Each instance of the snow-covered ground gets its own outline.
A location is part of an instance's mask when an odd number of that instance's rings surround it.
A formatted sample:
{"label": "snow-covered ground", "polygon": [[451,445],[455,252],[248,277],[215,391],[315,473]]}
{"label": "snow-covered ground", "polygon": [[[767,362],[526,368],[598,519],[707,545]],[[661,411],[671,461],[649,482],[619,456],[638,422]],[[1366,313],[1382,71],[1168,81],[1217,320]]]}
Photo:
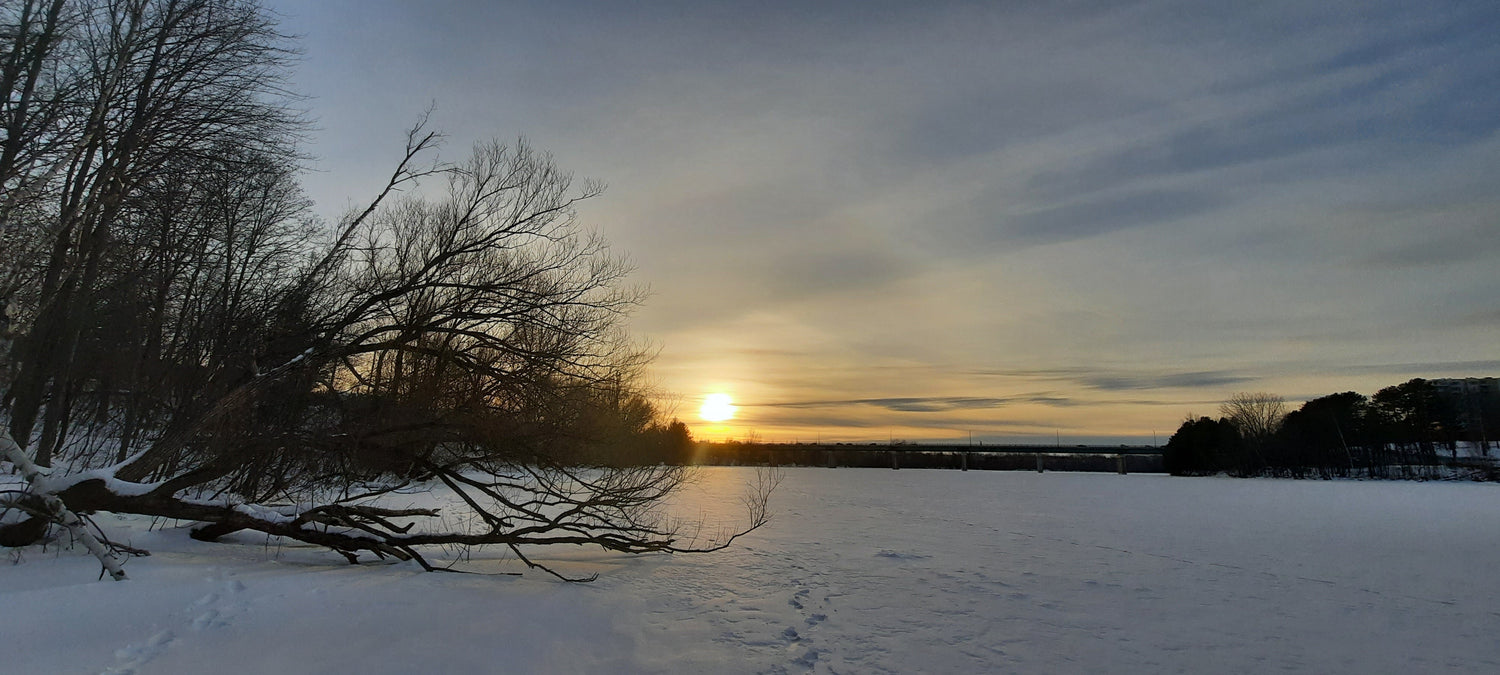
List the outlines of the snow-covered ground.
{"label": "snow-covered ground", "polygon": [[[99,565],[79,552],[29,549],[0,563],[0,673],[235,673],[880,672],[1500,672],[1500,485],[1467,483],[1330,482],[1069,474],[789,468],[775,497],[776,520],[729,551],[706,555],[632,557],[574,549],[536,552],[568,573],[601,573],[594,584],[566,584],[534,571],[520,577],[425,573],[407,564],[351,567],[335,554],[242,536],[229,545],[193,542],[176,526],[147,532],[148,521],[103,517],[100,524],[155,554],[129,562],[130,582],[95,581]],[[676,507],[712,519],[734,516],[750,469],[704,468],[701,482]],[[496,552],[468,569],[521,572],[520,564]]]}

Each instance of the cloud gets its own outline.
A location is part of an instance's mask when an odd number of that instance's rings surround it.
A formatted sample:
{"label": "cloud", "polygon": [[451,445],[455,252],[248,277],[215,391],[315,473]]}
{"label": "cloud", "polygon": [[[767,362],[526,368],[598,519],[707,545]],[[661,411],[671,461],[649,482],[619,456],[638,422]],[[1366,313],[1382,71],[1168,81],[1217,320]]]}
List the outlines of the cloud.
{"label": "cloud", "polygon": [[[770,409],[816,409],[864,406],[879,408],[892,412],[913,413],[936,413],[973,410],[986,410],[1015,405],[1038,405],[1057,408],[1124,405],[1139,406],[1151,406],[1201,404],[1210,401],[1197,401],[1146,399],[1090,399],[1041,394],[1000,398],[952,396],[948,397],[897,397],[858,399],[741,403],[740,407]],[[1103,387],[1097,388],[1112,390],[1141,389],[1150,388],[1143,382],[1131,382],[1129,386],[1115,388]]]}
{"label": "cloud", "polygon": [[1466,361],[1445,361],[1375,364],[1359,364],[1335,366],[1324,368],[1326,372],[1361,374],[1370,374],[1409,375],[1427,377],[1436,377],[1446,375],[1481,376],[1491,376],[1500,371],[1500,360],[1468,360]]}
{"label": "cloud", "polygon": [[[922,269],[921,265],[886,248],[871,246],[866,241],[847,240],[837,243],[826,243],[816,248],[789,251],[765,261],[752,261],[744,267],[759,267],[761,273],[770,272],[765,278],[769,289],[781,299],[792,295],[801,300],[813,295],[857,290],[867,293],[912,276]],[[745,269],[750,277],[758,270]]]}
{"label": "cloud", "polygon": [[689,393],[724,385],[780,424],[835,424],[874,429],[893,418],[930,428],[1014,415],[1043,428],[1097,425],[1137,433],[1180,420],[1177,410],[1247,385],[1272,391],[1365,390],[1397,377],[1495,371],[1489,328],[1496,325],[1500,160],[1500,9],[1491,3],[1417,3],[1401,0],[1247,3],[1211,7],[1183,0],[1118,3],[694,3],[542,3],[516,7],[459,1],[438,12],[398,4],[271,1],[308,40],[301,82],[310,83],[325,171],[308,188],[321,204],[335,206],[379,183],[390,151],[368,139],[392,139],[433,99],[456,152],[477,136],[525,134],[571,169],[612,185],[582,215],[638,264],[637,278],[656,291],[631,327],[662,344],[661,387]]}
{"label": "cloud", "polygon": [[970,375],[1036,381],[1062,381],[1096,390],[1107,391],[1123,391],[1172,388],[1183,389],[1216,388],[1255,381],[1259,377],[1244,372],[1228,370],[1172,372],[1135,371],[1103,368],[1070,367],[1046,369],[984,369],[967,371]]}
{"label": "cloud", "polygon": [[959,410],[993,409],[1013,402],[1017,399],[981,397],[894,397],[887,398],[799,401],[743,404],[748,407],[783,408],[802,409],[850,406],[873,406],[895,412],[915,412],[919,413],[946,412]]}
{"label": "cloud", "polygon": [[1500,202],[1457,208],[1465,213],[1454,214],[1452,205],[1403,214],[1401,221],[1411,232],[1399,240],[1381,244],[1360,262],[1369,265],[1388,268],[1441,267],[1455,267],[1464,263],[1494,260],[1500,252]]}
{"label": "cloud", "polygon": [[1067,407],[1080,403],[1067,397],[1045,394],[1033,394],[1008,397],[944,396],[910,397],[898,397],[760,402],[744,403],[741,407],[773,409],[814,409],[852,407],[858,406],[880,408],[891,412],[912,413],[939,413],[975,410],[987,410],[1020,404],[1028,404],[1055,407]]}
{"label": "cloud", "polygon": [[[1001,435],[1051,435],[1055,430],[1070,431],[1084,429],[1088,426],[1086,422],[1029,416],[997,418],[955,415],[929,414],[917,419],[907,417],[896,419],[879,415],[858,414],[848,409],[830,410],[783,408],[760,413],[752,420],[739,420],[738,425],[743,429],[754,429],[772,441],[812,440],[811,435],[821,433],[823,441],[837,438],[884,441],[893,435],[897,438],[916,439],[956,438],[971,431],[978,437]],[[796,430],[795,438],[765,436],[767,430]]]}
{"label": "cloud", "polygon": [[1028,243],[1047,243],[1077,239],[1140,226],[1167,222],[1221,208],[1225,203],[1223,197],[1204,191],[1152,189],[1132,191],[1126,194],[1090,199],[1002,219],[997,230],[1014,236]]}
{"label": "cloud", "polygon": [[1494,309],[1474,312],[1460,318],[1457,323],[1462,326],[1489,327],[1500,326],[1500,309]]}
{"label": "cloud", "polygon": [[1215,388],[1255,381],[1255,377],[1221,371],[1205,371],[1201,372],[1173,373],[1150,375],[1103,374],[1083,376],[1076,378],[1078,382],[1090,388],[1109,391],[1135,390],[1167,388]]}

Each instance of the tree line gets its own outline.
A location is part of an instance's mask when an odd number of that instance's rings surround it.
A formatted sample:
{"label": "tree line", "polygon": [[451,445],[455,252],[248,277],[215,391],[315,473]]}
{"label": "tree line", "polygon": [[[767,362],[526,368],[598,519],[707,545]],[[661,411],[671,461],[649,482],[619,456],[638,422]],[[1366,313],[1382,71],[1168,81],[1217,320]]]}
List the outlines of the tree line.
{"label": "tree line", "polygon": [[1486,425],[1500,419],[1500,396],[1477,397],[1444,393],[1431,381],[1419,378],[1381,389],[1370,397],[1351,391],[1316,398],[1289,412],[1282,397],[1263,393],[1237,393],[1220,407],[1220,418],[1189,416],[1169,440],[1163,451],[1166,470],[1175,475],[1209,475],[1309,477],[1432,478],[1459,475],[1488,479],[1500,477],[1490,463],[1459,456],[1461,447],[1472,448],[1481,458],[1489,458],[1494,442]]}
{"label": "tree line", "polygon": [[[296,178],[304,162],[297,145],[310,127],[286,83],[297,49],[254,0],[3,0],[0,4],[0,313],[0,449],[28,486],[0,494],[0,544],[40,541],[57,524],[88,540],[87,512],[110,511],[201,521],[200,539],[248,529],[326,545],[354,561],[361,553],[423,562],[422,545],[474,544],[519,545],[582,542],[620,551],[697,550],[722,546],[737,533],[712,541],[684,540],[653,508],[685,478],[679,465],[692,444],[685,425],[665,418],[640,382],[649,355],[625,334],[623,320],[645,297],[603,239],[578,223],[577,205],[602,193],[602,184],[576,179],[524,141],[481,143],[461,162],[434,159],[441,137],[422,120],[407,133],[387,180],[365,204],[332,223],[316,218]],[[451,489],[474,513],[477,525],[461,530],[411,528],[435,512],[383,510],[374,501],[417,480]],[[748,529],[764,523],[764,490],[752,504]]]}

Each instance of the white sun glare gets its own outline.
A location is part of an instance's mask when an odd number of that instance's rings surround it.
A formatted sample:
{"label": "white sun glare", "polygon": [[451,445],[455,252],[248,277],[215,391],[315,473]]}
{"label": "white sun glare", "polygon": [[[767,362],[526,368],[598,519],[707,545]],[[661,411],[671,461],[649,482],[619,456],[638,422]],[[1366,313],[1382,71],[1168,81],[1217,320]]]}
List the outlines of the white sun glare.
{"label": "white sun glare", "polygon": [[707,396],[699,411],[700,417],[706,421],[715,422],[722,422],[733,418],[737,407],[732,404],[732,400],[728,394],[716,393]]}

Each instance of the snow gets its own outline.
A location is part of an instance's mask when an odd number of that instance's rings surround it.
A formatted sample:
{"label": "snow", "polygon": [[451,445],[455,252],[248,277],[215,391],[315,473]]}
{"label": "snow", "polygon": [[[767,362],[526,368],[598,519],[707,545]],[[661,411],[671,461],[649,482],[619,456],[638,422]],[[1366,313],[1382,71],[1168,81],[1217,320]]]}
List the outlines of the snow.
{"label": "snow", "polygon": [[[1246,480],[1136,475],[787,468],[773,505],[777,519],[729,550],[709,555],[629,556],[576,548],[530,550],[527,554],[570,574],[601,574],[593,584],[566,584],[534,570],[518,576],[425,573],[410,564],[348,566],[338,554],[243,533],[217,545],[191,541],[182,525],[99,514],[105,530],[155,554],[129,562],[130,582],[97,581],[98,563],[77,551],[30,548],[0,564],[0,673],[170,673],[643,672],[795,673],[964,672],[1497,672],[1500,660],[1500,486],[1476,483]],[[678,513],[714,522],[735,517],[750,468],[702,468],[699,481],[673,505]],[[478,554],[464,568],[484,572],[523,572],[524,565],[497,550]]]}
{"label": "snow", "polygon": [[297,518],[292,515],[287,515],[271,508],[253,504],[233,504],[233,511],[270,523],[291,523]]}
{"label": "snow", "polygon": [[142,483],[119,480],[115,476],[115,472],[122,464],[106,468],[78,471],[69,471],[57,472],[50,469],[36,480],[35,487],[38,490],[57,493],[83,482],[91,480],[98,480],[102,482],[106,490],[121,496],[139,496],[147,494],[161,485],[164,482]]}

